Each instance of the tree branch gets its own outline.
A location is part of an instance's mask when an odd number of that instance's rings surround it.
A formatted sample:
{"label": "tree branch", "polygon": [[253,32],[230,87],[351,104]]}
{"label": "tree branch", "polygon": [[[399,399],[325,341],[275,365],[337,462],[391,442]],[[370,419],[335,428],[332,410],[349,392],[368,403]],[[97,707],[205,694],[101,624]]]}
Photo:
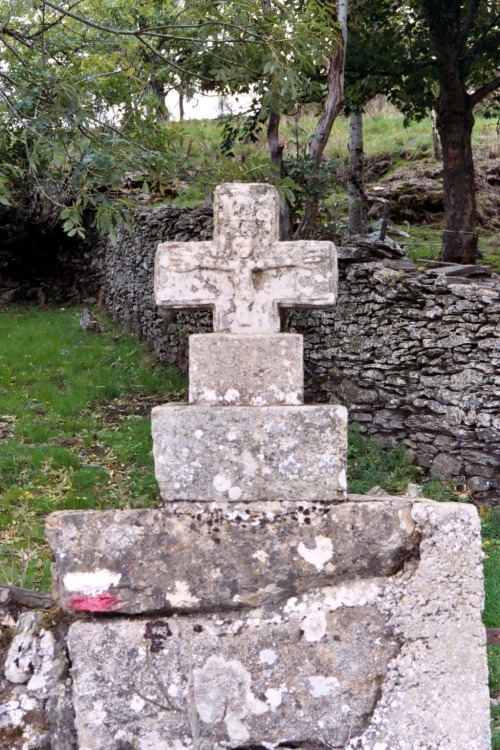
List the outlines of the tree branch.
{"label": "tree branch", "polygon": [[465,49],[467,42],[469,36],[474,27],[481,2],[481,0],[470,0],[470,2],[467,17],[462,25],[461,31],[459,35],[458,41],[460,49]]}
{"label": "tree branch", "polygon": [[479,88],[472,94],[469,96],[469,100],[472,106],[478,103],[489,94],[500,88],[500,75],[490,81]]}
{"label": "tree branch", "polygon": [[[221,21],[206,21],[200,24],[182,24],[173,26],[165,25],[135,29],[120,29],[106,26],[98,23],[78,14],[74,14],[69,10],[65,9],[49,0],[42,0],[44,5],[48,6],[54,10],[83,24],[110,34],[140,38],[146,36],[161,37],[165,40],[172,41],[193,42],[192,37],[182,37],[170,34],[165,34],[163,30],[173,28],[192,28],[198,30],[205,27],[212,26],[219,26],[223,28],[229,28],[237,30],[260,39],[265,39],[260,34],[242,26]],[[226,43],[233,42],[242,40],[218,40]]]}

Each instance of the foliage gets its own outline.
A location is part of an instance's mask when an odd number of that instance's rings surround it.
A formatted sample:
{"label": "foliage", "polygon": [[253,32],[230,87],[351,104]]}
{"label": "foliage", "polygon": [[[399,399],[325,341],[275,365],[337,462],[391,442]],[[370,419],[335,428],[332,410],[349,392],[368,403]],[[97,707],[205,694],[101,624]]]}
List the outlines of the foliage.
{"label": "foliage", "polygon": [[0,313],[0,334],[3,344],[0,356],[0,507],[0,579],[35,587],[48,586],[50,571],[49,553],[43,538],[43,517],[52,510],[99,508],[151,507],[157,502],[158,494],[153,472],[150,439],[150,409],[153,404],[169,400],[183,392],[184,383],[174,371],[153,366],[142,346],[106,321],[104,334],[85,333],[79,326],[80,311],[72,309],[41,313],[29,308]]}
{"label": "foliage", "polygon": [[[440,62],[430,38],[429,2],[425,0],[412,0],[404,5],[399,5],[387,0],[372,3],[368,0],[354,0],[351,17],[352,21],[348,40],[346,70],[348,104],[365,103],[378,93],[385,93],[409,121],[426,117],[430,109],[438,108]],[[462,69],[468,90],[480,90],[488,81],[494,81],[498,74],[500,34],[498,12],[494,4],[484,0],[439,0],[434,9],[436,13],[442,6],[452,19],[457,14],[462,24],[461,42],[464,46]],[[488,104],[493,105],[494,100],[490,99]]]}
{"label": "foliage", "polygon": [[18,203],[32,219],[55,222],[61,219],[68,234],[83,234],[83,218],[90,209],[97,213],[97,227],[110,232],[126,214],[127,204],[123,189],[130,177],[144,180],[144,193],[155,187],[161,191],[178,176],[189,177],[184,161],[182,131],[168,120],[164,95],[169,91],[254,92],[253,118],[263,117],[278,100],[285,111],[310,89],[321,86],[310,74],[325,69],[332,30],[330,4],[322,0],[295,0],[286,5],[272,1],[264,14],[260,0],[220,3],[215,0],[192,0],[188,5],[178,0],[106,0],[81,0],[75,4],[21,0],[0,0],[0,201],[4,204]]}

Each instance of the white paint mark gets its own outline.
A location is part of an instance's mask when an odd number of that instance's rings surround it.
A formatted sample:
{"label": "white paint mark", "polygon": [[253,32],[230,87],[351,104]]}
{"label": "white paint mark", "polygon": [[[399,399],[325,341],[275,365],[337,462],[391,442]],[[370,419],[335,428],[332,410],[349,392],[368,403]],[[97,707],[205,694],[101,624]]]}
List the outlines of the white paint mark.
{"label": "white paint mark", "polygon": [[188,583],[184,581],[175,581],[175,592],[166,592],[166,601],[172,606],[182,606],[191,605],[199,603],[199,599],[191,594]]}
{"label": "white paint mark", "polygon": [[227,433],[226,438],[229,442],[235,441],[238,439],[238,435],[236,432],[232,431],[231,431]]}
{"label": "white paint mark", "polygon": [[313,549],[308,549],[302,541],[298,546],[297,550],[300,556],[315,567],[319,571],[323,570],[325,566],[331,559],[333,555],[333,544],[331,538],[316,535],[315,540],[316,547]]}
{"label": "white paint mark", "polygon": [[214,487],[217,491],[222,493],[228,491],[232,485],[231,478],[227,474],[223,473],[219,473],[214,477],[213,482]]}
{"label": "white paint mark", "polygon": [[195,436],[195,438],[200,439],[203,437],[203,433],[204,434],[202,430],[198,429],[199,430],[196,430],[194,434]]}
{"label": "white paint mark", "polygon": [[229,388],[224,395],[224,401],[231,403],[237,402],[240,396],[239,391],[233,388]]}
{"label": "white paint mark", "polygon": [[340,687],[338,679],[332,676],[316,675],[308,678],[311,686],[310,695],[313,697],[324,697],[329,695],[333,692],[338,692]]}
{"label": "white paint mark", "polygon": [[241,496],[242,494],[242,490],[237,486],[231,486],[228,492],[229,499],[234,501],[238,500]]}
{"label": "white paint mark", "polygon": [[120,583],[121,573],[115,573],[106,569],[102,569],[90,572],[83,572],[67,573],[64,577],[63,582],[67,591],[80,593],[84,595],[94,595],[108,591],[111,586],[116,586]]}
{"label": "white paint mark", "polygon": [[264,649],[260,651],[259,656],[260,663],[265,664],[273,665],[277,661],[278,657],[277,653],[270,649]]}
{"label": "white paint mark", "polygon": [[345,469],[342,469],[338,476],[338,480],[339,486],[342,489],[347,489],[347,484],[346,473]]}
{"label": "white paint mark", "polygon": [[281,705],[282,699],[282,692],[278,689],[270,688],[265,691],[265,695],[268,702],[271,708],[271,711],[275,711]]}
{"label": "white paint mark", "polygon": [[130,702],[130,706],[131,710],[137,713],[141,712],[145,705],[145,702],[141,697],[137,696],[133,696]]}
{"label": "white paint mark", "polygon": [[304,618],[301,625],[304,635],[305,640],[309,642],[316,642],[322,639],[326,633],[327,627],[326,613],[322,610],[311,612]]}

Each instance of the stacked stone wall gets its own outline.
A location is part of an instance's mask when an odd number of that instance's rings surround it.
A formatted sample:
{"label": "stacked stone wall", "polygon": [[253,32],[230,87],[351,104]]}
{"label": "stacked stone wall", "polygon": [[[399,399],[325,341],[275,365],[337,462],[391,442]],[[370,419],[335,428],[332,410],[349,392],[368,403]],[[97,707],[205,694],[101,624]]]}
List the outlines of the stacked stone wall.
{"label": "stacked stone wall", "polygon": [[[500,279],[472,280],[450,277],[436,270],[421,271],[409,265],[386,261],[344,265],[340,270],[339,302],[331,311],[304,312],[296,310],[287,316],[287,328],[305,334],[306,400],[313,402],[341,402],[349,408],[351,420],[357,422],[364,433],[376,435],[387,443],[405,442],[419,464],[440,477],[451,476],[464,482],[478,500],[497,502],[500,484]],[[209,206],[188,210],[164,207],[139,214],[133,233],[123,232],[116,247],[105,241],[100,242],[92,262],[92,274],[101,286],[101,296],[109,313],[149,342],[160,360],[187,369],[187,334],[210,330],[211,318],[208,312],[180,313],[163,318],[153,300],[153,262],[158,241],[212,238],[212,213]]]}

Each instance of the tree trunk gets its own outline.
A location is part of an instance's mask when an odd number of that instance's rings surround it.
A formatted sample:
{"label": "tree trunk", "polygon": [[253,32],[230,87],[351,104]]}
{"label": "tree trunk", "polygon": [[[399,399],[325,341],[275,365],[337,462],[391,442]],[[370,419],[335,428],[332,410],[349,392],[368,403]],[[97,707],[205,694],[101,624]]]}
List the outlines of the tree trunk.
{"label": "tree trunk", "polygon": [[[343,100],[345,59],[346,49],[348,0],[337,0],[336,4],[337,12],[337,18],[340,28],[340,36],[334,44],[330,58],[327,82],[327,93],[321,114],[313,135],[310,137],[306,151],[306,156],[310,159],[313,172],[318,170],[334,122],[339,112]],[[298,237],[306,239],[312,235],[316,224],[319,205],[319,198],[315,187],[318,183],[318,177],[311,177],[304,181],[306,196],[304,214],[296,233]]]}
{"label": "tree trunk", "polygon": [[184,90],[181,86],[178,90],[179,112],[179,121],[183,123],[185,115],[184,108]]}
{"label": "tree trunk", "polygon": [[444,203],[444,231],[440,259],[444,261],[465,264],[474,264],[478,256],[477,221],[473,158],[471,140],[474,119],[470,107],[461,112],[454,108],[439,106],[437,124],[442,146]]}
{"label": "tree trunk", "polygon": [[432,131],[433,147],[433,157],[438,160],[442,160],[442,154],[440,141],[439,136],[436,125],[436,113],[434,109],[430,111],[430,118]]}
{"label": "tree trunk", "polygon": [[421,0],[423,10],[428,22],[431,44],[438,63],[439,77],[439,92],[436,123],[441,141],[443,170],[444,214],[444,231],[440,259],[444,261],[464,264],[475,263],[477,256],[476,208],[473,159],[471,141],[474,119],[472,114],[474,99],[467,91],[466,80],[467,35],[465,28],[472,29],[480,2],[471,3],[468,20],[464,22],[462,18],[462,3],[458,0]]}
{"label": "tree trunk", "polygon": [[[271,111],[269,115],[267,127],[267,137],[270,156],[273,167],[273,173],[276,179],[280,180],[283,174],[283,152],[284,146],[280,141],[279,136],[280,114],[278,111]],[[280,200],[280,213],[279,232],[280,240],[289,240],[292,236],[291,207],[288,200],[284,199],[284,201]]]}
{"label": "tree trunk", "polygon": [[361,111],[352,111],[350,117],[349,165],[348,192],[348,225],[350,234],[364,234],[365,229],[364,222],[365,207],[364,184],[363,122]]}

